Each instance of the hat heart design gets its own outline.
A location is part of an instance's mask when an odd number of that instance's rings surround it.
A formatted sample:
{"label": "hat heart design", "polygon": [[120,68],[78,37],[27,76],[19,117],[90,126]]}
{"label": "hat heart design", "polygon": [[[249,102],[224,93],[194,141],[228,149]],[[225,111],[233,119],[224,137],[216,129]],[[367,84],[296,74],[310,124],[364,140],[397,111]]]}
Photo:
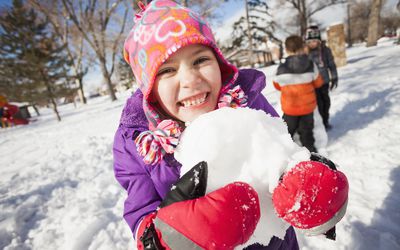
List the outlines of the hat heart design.
{"label": "hat heart design", "polygon": [[160,24],[157,28],[155,36],[157,42],[163,42],[169,38],[170,37],[176,37],[180,36],[184,34],[186,30],[186,26],[185,25],[181,20],[178,20],[173,17],[168,17],[160,23]]}
{"label": "hat heart design", "polygon": [[133,39],[135,40],[133,41],[137,41],[142,45],[146,45],[150,40],[155,30],[155,25],[139,25],[135,30]]}

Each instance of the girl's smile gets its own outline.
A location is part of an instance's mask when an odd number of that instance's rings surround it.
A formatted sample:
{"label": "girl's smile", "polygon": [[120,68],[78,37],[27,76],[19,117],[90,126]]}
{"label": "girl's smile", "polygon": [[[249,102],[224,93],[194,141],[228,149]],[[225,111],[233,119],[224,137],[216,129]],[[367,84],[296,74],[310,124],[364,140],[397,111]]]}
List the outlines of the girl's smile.
{"label": "girl's smile", "polygon": [[185,108],[195,108],[199,106],[200,106],[206,102],[206,99],[208,95],[208,93],[203,93],[185,99],[180,101],[181,105]]}

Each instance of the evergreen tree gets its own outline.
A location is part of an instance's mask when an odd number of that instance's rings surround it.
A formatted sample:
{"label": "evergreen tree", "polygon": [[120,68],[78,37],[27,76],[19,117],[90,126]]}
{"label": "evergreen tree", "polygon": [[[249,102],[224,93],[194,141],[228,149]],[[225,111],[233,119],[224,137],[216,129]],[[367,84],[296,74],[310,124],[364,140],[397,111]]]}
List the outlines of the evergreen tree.
{"label": "evergreen tree", "polygon": [[27,8],[21,0],[13,0],[13,6],[0,19],[1,34],[0,41],[0,57],[1,61],[0,72],[2,80],[1,84],[5,86],[5,94],[10,100],[28,102],[31,104],[51,104],[59,122],[61,119],[57,107],[57,99],[70,95],[77,89],[71,88],[69,83],[72,79],[69,75],[69,67],[70,63],[65,53],[66,46],[61,44],[57,36],[48,29],[46,20],[40,20],[34,10]]}

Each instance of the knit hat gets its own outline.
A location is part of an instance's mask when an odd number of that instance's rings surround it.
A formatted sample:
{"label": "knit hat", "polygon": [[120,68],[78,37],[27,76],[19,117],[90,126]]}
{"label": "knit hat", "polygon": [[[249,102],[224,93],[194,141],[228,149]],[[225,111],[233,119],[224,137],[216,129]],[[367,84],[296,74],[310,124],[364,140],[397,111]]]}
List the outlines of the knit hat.
{"label": "knit hat", "polygon": [[306,31],[306,36],[305,40],[321,40],[321,34],[319,29],[318,26],[312,25],[314,26],[309,26]]}
{"label": "knit hat", "polygon": [[177,145],[181,129],[177,121],[169,120],[164,111],[159,108],[155,101],[149,98],[153,87],[158,69],[168,58],[180,48],[193,44],[200,44],[208,46],[213,49],[220,66],[222,83],[219,106],[243,106],[247,102],[239,86],[232,90],[233,85],[238,75],[238,69],[226,60],[217,46],[213,35],[208,23],[191,10],[179,5],[175,2],[170,0],[154,0],[147,7],[140,3],[141,12],[136,14],[135,23],[124,44],[124,57],[131,67],[143,96],[143,108],[149,123],[149,131],[143,132],[137,138],[138,151],[144,158],[145,163],[152,164],[159,162],[165,153],[172,153]]}

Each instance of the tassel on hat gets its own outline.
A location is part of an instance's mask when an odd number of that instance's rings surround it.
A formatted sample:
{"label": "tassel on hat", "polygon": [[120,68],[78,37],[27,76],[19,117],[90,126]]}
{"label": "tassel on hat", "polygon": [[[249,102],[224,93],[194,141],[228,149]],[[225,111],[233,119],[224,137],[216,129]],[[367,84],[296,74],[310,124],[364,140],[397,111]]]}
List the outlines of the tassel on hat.
{"label": "tassel on hat", "polygon": [[136,145],[138,153],[142,156],[145,163],[148,164],[155,164],[161,161],[163,157],[167,153],[173,153],[178,144],[181,131],[178,122],[171,120],[164,120],[158,125],[156,129],[152,131],[150,130],[142,132],[135,140]]}

